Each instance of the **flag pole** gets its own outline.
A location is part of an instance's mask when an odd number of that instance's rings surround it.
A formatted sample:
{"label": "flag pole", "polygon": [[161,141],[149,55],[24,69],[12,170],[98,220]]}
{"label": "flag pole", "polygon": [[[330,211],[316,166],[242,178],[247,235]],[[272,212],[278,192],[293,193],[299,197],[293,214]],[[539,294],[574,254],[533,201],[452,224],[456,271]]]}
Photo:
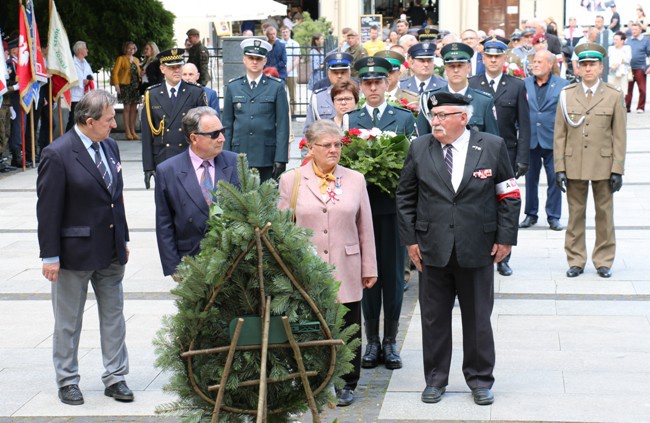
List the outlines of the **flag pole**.
{"label": "flag pole", "polygon": [[48,98],[49,96],[48,102],[49,124],[49,143],[52,143],[53,137],[53,110],[52,87],[52,78],[50,78],[50,80],[48,84]]}
{"label": "flag pole", "polygon": [[29,114],[30,118],[30,122],[31,142],[31,157],[32,165],[35,165],[35,137],[34,118],[34,114],[36,110],[35,104],[34,103],[36,102],[32,102],[32,106],[31,106]]}
{"label": "flag pole", "polygon": [[64,132],[63,122],[62,107],[62,100],[60,96],[57,103],[58,104],[59,130],[60,136],[63,136]]}
{"label": "flag pole", "polygon": [[25,145],[25,113],[23,107],[20,107],[21,131],[21,158],[22,170],[25,171],[26,169]]}

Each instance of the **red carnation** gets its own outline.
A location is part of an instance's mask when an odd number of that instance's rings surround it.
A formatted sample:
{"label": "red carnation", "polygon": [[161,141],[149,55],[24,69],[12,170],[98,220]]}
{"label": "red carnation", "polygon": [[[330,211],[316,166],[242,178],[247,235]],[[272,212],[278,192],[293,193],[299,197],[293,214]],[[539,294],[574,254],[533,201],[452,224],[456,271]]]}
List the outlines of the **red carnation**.
{"label": "red carnation", "polygon": [[348,132],[349,135],[357,136],[361,135],[361,131],[357,128],[350,128]]}

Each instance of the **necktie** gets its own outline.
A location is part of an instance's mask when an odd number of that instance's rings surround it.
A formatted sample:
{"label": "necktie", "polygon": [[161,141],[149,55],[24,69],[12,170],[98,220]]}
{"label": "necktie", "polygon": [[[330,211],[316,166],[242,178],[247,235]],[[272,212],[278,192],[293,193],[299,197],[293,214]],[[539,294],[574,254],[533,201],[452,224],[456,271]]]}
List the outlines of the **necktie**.
{"label": "necktie", "polygon": [[453,148],[451,144],[449,144],[445,146],[446,151],[445,152],[445,156],[444,158],[449,174],[452,175],[453,167]]}
{"label": "necktie", "polygon": [[379,112],[378,108],[374,108],[373,111],[373,125],[374,127],[378,127],[379,123]]}
{"label": "necktie", "polygon": [[211,163],[207,161],[203,161],[201,165],[203,168],[203,172],[201,176],[200,182],[202,193],[207,204],[210,206],[213,201],[213,193],[214,187],[212,179],[210,176],[209,169]]}
{"label": "necktie", "polygon": [[250,85],[252,90],[254,90],[255,89],[257,85],[256,81],[252,81]]}
{"label": "necktie", "polygon": [[99,173],[104,181],[108,189],[110,190],[112,181],[111,180],[111,176],[108,170],[103,161],[99,152],[99,147],[100,149],[99,143],[94,142],[90,145],[95,151],[95,163]]}
{"label": "necktie", "polygon": [[424,88],[425,84],[426,83],[422,82],[419,85],[419,94],[422,94],[424,92]]}
{"label": "necktie", "polygon": [[593,93],[591,89],[588,89],[587,92],[587,103],[590,104],[592,100],[593,96]]}
{"label": "necktie", "polygon": [[170,90],[171,95],[170,98],[173,107],[174,106],[175,106],[177,98],[176,95],[176,90],[173,86]]}
{"label": "necktie", "polygon": [[491,88],[495,93],[496,91],[495,86],[495,82],[493,79],[489,81],[489,84]]}

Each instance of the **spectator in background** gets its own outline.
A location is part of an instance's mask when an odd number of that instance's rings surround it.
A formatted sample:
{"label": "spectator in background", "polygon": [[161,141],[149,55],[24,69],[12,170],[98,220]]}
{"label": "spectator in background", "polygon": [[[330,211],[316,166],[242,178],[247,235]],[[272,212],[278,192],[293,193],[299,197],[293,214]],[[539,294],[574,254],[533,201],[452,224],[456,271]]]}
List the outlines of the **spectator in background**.
{"label": "spectator in background", "polygon": [[399,40],[399,36],[396,30],[391,30],[389,33],[388,37],[385,42],[385,48],[388,49],[395,45],[398,45]]}
{"label": "spectator in background", "polygon": [[136,132],[136,127],[137,107],[141,100],[141,96],[139,92],[141,69],[139,60],[135,55],[137,48],[133,41],[126,41],[123,46],[123,54],[117,58],[111,73],[111,83],[115,88],[119,101],[124,105],[123,114],[123,118],[125,129],[125,137],[129,140],[138,140],[139,138]]}
{"label": "spectator in background", "polygon": [[[599,44],[607,51],[609,47],[613,42],[613,33],[604,24],[604,19],[602,15],[597,15],[595,19],[595,27],[599,32],[596,41]],[[606,56],[603,60],[603,70],[602,79],[605,83],[608,81],[609,65],[609,58]]]}
{"label": "spectator in background", "polygon": [[583,32],[581,27],[577,25],[577,19],[574,17],[569,17],[569,25],[564,31],[564,35],[567,44],[569,44],[573,49],[577,45],[578,41],[583,37]]}
{"label": "spectator in background", "polygon": [[240,32],[244,35],[245,35],[246,31],[250,31],[252,33],[249,35],[253,35],[255,30],[255,21],[253,20],[245,20],[247,21],[243,21],[240,28]]}
{"label": "spectator in background", "polygon": [[407,34],[409,29],[409,24],[407,20],[405,19],[399,19],[396,24],[396,30],[399,37],[401,37]]}
{"label": "spectator in background", "polygon": [[199,71],[200,75],[199,83],[206,87],[211,80],[211,76],[209,70],[209,64],[210,58],[208,49],[202,44],[199,31],[193,27],[192,29],[188,30],[186,34],[191,45],[187,51],[188,55],[187,62],[194,64]]}
{"label": "spectator in background", "polygon": [[474,51],[474,53],[471,59],[471,68],[469,76],[480,75],[485,74],[485,67],[483,63],[482,57],[482,53],[478,51],[480,39],[476,31],[469,29],[464,31],[461,35],[461,41],[465,44],[469,45]]}
{"label": "spectator in background", "polygon": [[612,1],[610,4],[612,15],[610,20],[609,29],[613,32],[611,33],[615,33],[619,31],[621,26],[620,19],[620,15],[617,11],[616,8],[616,4]]}
{"label": "spectator in background", "polygon": [[646,59],[650,54],[650,43],[648,39],[643,36],[641,24],[635,22],[632,26],[632,37],[628,38],[626,43],[631,49],[632,58],[630,63],[633,75],[633,80],[629,81],[627,94],[625,97],[625,103],[628,114],[631,110],[631,106],[634,84],[638,84],[639,95],[637,113],[643,113],[645,108],[646,94]]}
{"label": "spectator in background", "polygon": [[291,38],[291,31],[289,27],[283,26],[281,29],[281,38],[280,40],[285,46],[287,57],[287,75],[286,82],[290,99],[291,110],[291,114],[294,115],[294,109],[292,101],[295,101],[296,97],[295,95],[300,58],[300,47],[299,43]]}
{"label": "spectator in background", "polygon": [[423,25],[426,20],[426,11],[422,5],[420,0],[415,0],[413,4],[406,10],[406,13],[414,27],[418,27]]}
{"label": "spectator in background", "polygon": [[374,25],[370,27],[369,32],[370,39],[363,44],[363,48],[367,51],[368,56],[374,56],[377,52],[385,49],[385,45],[383,41],[378,37],[379,33],[379,30],[377,26]]}
{"label": "spectator in background", "polygon": [[349,46],[345,52],[351,54],[354,58],[355,61],[363,57],[368,56],[368,53],[361,43],[359,34],[355,30],[350,30],[346,36],[347,42]]}
{"label": "spectator in background", "polygon": [[149,86],[161,83],[164,79],[160,69],[160,63],[157,56],[160,52],[156,43],[152,41],[148,41],[143,48],[143,59],[141,63],[141,69],[142,67],[141,76],[140,93],[142,96]]}
{"label": "spectator in background", "polygon": [[608,50],[609,62],[610,69],[609,82],[615,86],[620,88],[624,95],[627,95],[628,89],[628,74],[632,72],[630,66],[632,56],[631,47],[625,44],[627,38],[625,34],[619,31],[613,36],[614,45],[610,46]]}
{"label": "spectator in background", "polygon": [[66,131],[70,130],[74,125],[74,113],[76,105],[80,101],[84,94],[84,91],[92,79],[93,72],[89,64],[85,59],[88,55],[88,49],[86,43],[83,41],[77,41],[73,46],[75,68],[76,70],[79,83],[70,89],[71,99],[71,104],[69,116],[66,128]]}
{"label": "spectator in background", "polygon": [[[182,80],[187,83],[195,84],[200,86],[197,81],[200,79],[200,75],[194,64],[190,63],[186,63],[182,68]],[[208,87],[202,86],[206,96],[208,106],[215,110],[219,118],[221,118],[218,93],[214,90]]]}
{"label": "spectator in background", "polygon": [[[340,52],[344,52],[349,48],[349,44],[347,42],[347,35],[352,29],[348,27],[346,27],[341,30],[341,42],[340,40],[338,51]],[[328,52],[328,54],[330,53],[332,52]]]}
{"label": "spectator in background", "polygon": [[648,24],[646,21],[646,16],[643,9],[641,5],[638,5],[636,10],[637,16],[637,17],[636,23],[641,27],[643,33],[644,32],[645,32],[647,28]]}
{"label": "spectator in background", "polygon": [[311,39],[310,64],[311,76],[307,87],[311,90],[315,89],[314,85],[319,81],[324,78],[323,48],[324,40],[321,33],[313,34]]}
{"label": "spectator in background", "polygon": [[246,30],[242,32],[242,36],[246,37],[250,37],[254,36],[254,32],[251,30]]}
{"label": "spectator in background", "polygon": [[287,77],[287,54],[285,44],[281,42],[278,42],[277,35],[277,29],[272,25],[267,27],[264,33],[267,38],[267,41],[273,46],[267,57],[267,63],[265,67],[275,67],[277,70],[281,80],[285,81]]}

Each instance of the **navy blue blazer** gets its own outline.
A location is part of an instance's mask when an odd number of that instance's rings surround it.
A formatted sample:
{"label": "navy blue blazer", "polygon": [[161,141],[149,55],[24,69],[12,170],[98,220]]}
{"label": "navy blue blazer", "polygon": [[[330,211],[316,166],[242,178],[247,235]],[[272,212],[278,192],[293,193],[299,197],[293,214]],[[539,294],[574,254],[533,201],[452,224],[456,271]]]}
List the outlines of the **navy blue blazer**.
{"label": "navy blue blazer", "polygon": [[[209,217],[209,208],[204,198],[189,155],[187,150],[159,164],[156,169],[155,199],[156,209],[156,229],[158,248],[164,274],[169,275],[174,273],[183,256],[189,255],[193,256],[200,252],[200,243],[206,233],[206,223]],[[220,179],[239,187],[236,162],[237,154],[227,151],[223,151],[214,159],[215,173],[215,188]]]}
{"label": "navy blue blazer", "polygon": [[59,257],[61,268],[71,270],[100,270],[109,267],[115,256],[122,266],[127,263],[126,244],[129,240],[123,197],[122,167],[117,143],[111,137],[100,142],[106,157],[112,176],[111,189],[107,187],[94,162],[77,133],[72,129],[60,137],[42,151],[37,180],[37,203],[38,235],[41,258]]}
{"label": "navy blue blazer", "polygon": [[534,149],[539,145],[544,149],[553,150],[554,140],[554,126],[556,111],[560,93],[565,86],[570,83],[566,80],[551,74],[548,84],[549,84],[543,104],[538,104],[535,88],[535,77],[529,77],[524,79],[525,86],[527,93],[530,118],[531,131],[530,142],[530,149]]}
{"label": "navy blue blazer", "polygon": [[212,108],[216,111],[219,118],[220,120],[221,118],[221,113],[219,103],[218,93],[214,90],[208,87],[203,86],[203,89],[206,95],[208,106]]}

